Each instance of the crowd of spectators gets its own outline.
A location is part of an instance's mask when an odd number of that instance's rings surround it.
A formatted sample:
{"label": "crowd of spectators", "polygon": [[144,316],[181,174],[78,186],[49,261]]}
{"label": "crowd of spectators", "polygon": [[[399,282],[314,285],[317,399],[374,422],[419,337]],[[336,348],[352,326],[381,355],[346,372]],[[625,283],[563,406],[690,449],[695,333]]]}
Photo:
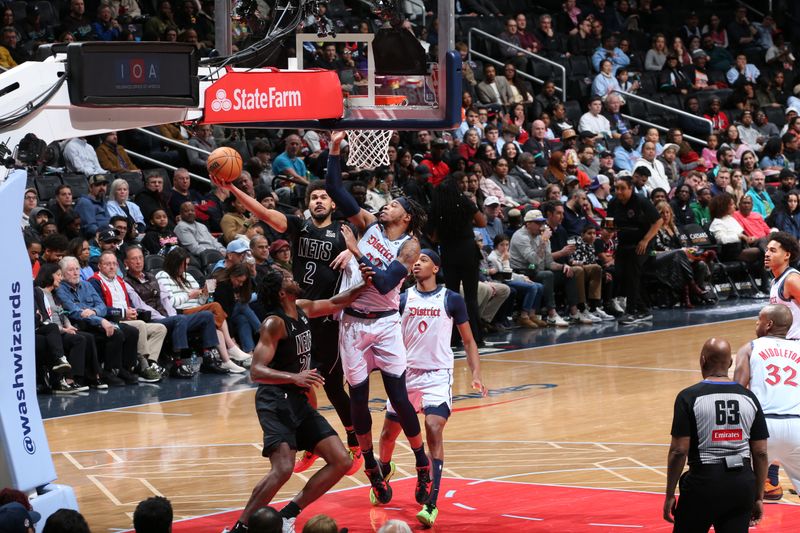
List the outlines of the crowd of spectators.
{"label": "crowd of spectators", "polygon": [[[465,42],[456,44],[464,60],[463,122],[452,132],[395,131],[388,146],[389,166],[366,170],[345,169],[348,186],[359,205],[373,213],[401,194],[419,202],[430,216],[421,239],[441,250],[445,285],[465,294],[475,337],[510,328],[562,327],[616,320],[623,326],[652,319],[651,306],[712,305],[717,299],[713,281],[721,263],[742,264],[757,296],[769,286],[762,255],[770,231],[781,230],[800,238],[800,201],[794,169],[799,157],[800,101],[794,95],[794,57],[780,27],[770,16],[751,22],[745,8],[737,8],[729,21],[724,13],[686,13],[684,26],[665,27],[658,16],[666,7],[659,2],[567,2],[556,12],[503,13],[488,2],[458,2],[458,22],[503,23],[501,38],[513,46],[495,50],[504,66],[470,60]],[[248,363],[258,322],[264,315],[251,296],[260,279],[271,267],[291,271],[292,237],[261,222],[226,191],[192,179],[192,173],[206,175],[204,155],[192,150],[179,150],[134,130],[55,143],[42,152],[38,164],[61,169],[64,180],[49,190],[36,179],[25,195],[22,225],[37,287],[37,337],[43,386],[59,393],[161,379],[166,371],[185,377],[197,371],[193,353],[210,372],[242,372]],[[308,130],[243,130],[175,123],[149,129],[174,141],[207,150],[230,145],[241,152],[246,165],[236,185],[269,209],[304,214],[306,187],[325,176],[329,132]],[[85,17],[83,0],[71,0],[58,25],[43,25],[32,1],[25,21],[7,20],[28,53],[51,39],[193,39],[208,54],[213,34],[213,2],[147,5],[133,0],[96,4],[97,20]],[[671,127],[665,132],[630,121],[635,106],[618,91],[658,96],[712,122],[713,130],[685,116],[640,116]],[[338,70],[344,88],[358,80],[359,47],[311,44],[305,52],[314,66]],[[536,72],[536,61],[521,49],[573,66],[581,62],[590,70],[565,88],[552,80],[534,84],[524,75]],[[339,29],[375,23],[368,15],[331,3],[324,18]],[[424,27],[417,21],[405,25],[435,54],[436,26]],[[171,172],[132,160],[126,148],[178,168]],[[243,46],[249,37],[246,28],[236,41]],[[310,20],[303,31],[312,31],[321,20]],[[707,245],[695,244],[699,233],[707,235]]]}

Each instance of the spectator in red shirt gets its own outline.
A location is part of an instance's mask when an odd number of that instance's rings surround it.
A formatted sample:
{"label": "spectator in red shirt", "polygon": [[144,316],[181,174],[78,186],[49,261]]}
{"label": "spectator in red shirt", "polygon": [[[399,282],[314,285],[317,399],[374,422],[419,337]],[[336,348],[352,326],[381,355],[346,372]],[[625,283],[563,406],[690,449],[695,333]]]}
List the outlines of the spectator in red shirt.
{"label": "spectator in red shirt", "polygon": [[766,245],[766,239],[771,231],[761,214],[753,211],[753,200],[750,196],[746,195],[739,200],[739,210],[733,213],[733,217],[742,227],[746,236],[750,239],[752,239],[751,246],[756,246],[760,244],[758,241],[764,239]]}
{"label": "spectator in red shirt", "polygon": [[713,97],[710,102],[709,107],[709,112],[704,115],[704,118],[711,120],[713,125],[714,133],[719,134],[725,131],[730,124],[730,122],[726,114],[720,110],[721,106],[721,100],[717,97]]}
{"label": "spectator in red shirt", "polygon": [[443,157],[444,151],[448,148],[448,143],[444,139],[434,138],[431,142],[431,148],[430,155],[427,155],[419,164],[426,166],[430,170],[431,174],[428,180],[434,187],[438,186],[450,172],[448,164],[444,162]]}

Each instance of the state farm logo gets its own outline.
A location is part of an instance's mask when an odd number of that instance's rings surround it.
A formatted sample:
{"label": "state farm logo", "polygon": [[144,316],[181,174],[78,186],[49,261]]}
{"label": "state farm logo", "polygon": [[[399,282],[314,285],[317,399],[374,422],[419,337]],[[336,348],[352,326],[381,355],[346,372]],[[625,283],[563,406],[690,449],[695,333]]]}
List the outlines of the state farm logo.
{"label": "state farm logo", "polygon": [[742,429],[736,429],[734,430],[714,430],[712,433],[712,442],[731,441],[742,441]]}
{"label": "state farm logo", "polygon": [[211,102],[211,107],[214,112],[225,111],[230,111],[232,107],[232,103],[230,99],[227,98],[227,92],[223,89],[217,90],[215,96],[217,97]]}

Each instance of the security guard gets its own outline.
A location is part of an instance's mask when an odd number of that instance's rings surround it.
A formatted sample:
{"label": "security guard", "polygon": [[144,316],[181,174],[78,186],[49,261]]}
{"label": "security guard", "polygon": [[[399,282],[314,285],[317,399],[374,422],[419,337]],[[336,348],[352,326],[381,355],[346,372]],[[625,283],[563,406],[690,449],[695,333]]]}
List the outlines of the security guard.
{"label": "security guard", "polygon": [[[712,524],[717,533],[747,533],[749,525],[759,523],[763,513],[763,494],[767,468],[767,439],[769,435],[763,411],[755,395],[727,376],[732,363],[731,349],[728,341],[711,337],[703,346],[700,357],[703,381],[680,392],[675,401],[671,443],[668,458],[667,486],[663,512],[664,519],[675,524],[674,533],[693,532],[707,532]],[[680,479],[680,496],[676,505],[675,490]],[[688,454],[689,471],[681,475]]]}

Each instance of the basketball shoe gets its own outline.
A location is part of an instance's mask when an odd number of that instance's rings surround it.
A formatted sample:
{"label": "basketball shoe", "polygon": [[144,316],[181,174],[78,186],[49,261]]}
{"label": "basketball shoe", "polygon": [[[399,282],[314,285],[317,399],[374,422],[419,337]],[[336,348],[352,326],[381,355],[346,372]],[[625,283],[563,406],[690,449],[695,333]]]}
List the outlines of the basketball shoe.
{"label": "basketball shoe", "polygon": [[305,471],[309,469],[314,463],[318,457],[318,456],[306,450],[298,461],[295,464],[293,471],[295,473],[300,473]]}
{"label": "basketball shoe", "polygon": [[774,501],[781,500],[783,496],[783,488],[779,485],[772,485],[768,479],[765,481],[764,492],[764,500]]}
{"label": "basketball shoe", "polygon": [[356,473],[363,467],[364,461],[362,453],[360,447],[356,446],[357,447],[350,447],[349,452],[352,462],[351,468],[347,471],[345,475],[350,476]]}
{"label": "basketball shoe", "polygon": [[297,533],[294,526],[296,521],[296,517],[288,518],[284,517],[282,525],[282,533]]}
{"label": "basketball shoe", "polygon": [[390,462],[389,472],[382,474],[380,466],[370,470],[364,470],[372,487],[370,491],[370,500],[373,505],[388,504],[392,498],[392,490],[388,482],[395,473],[396,468],[394,463]]}
{"label": "basketball shoe", "polygon": [[432,527],[438,515],[438,508],[434,505],[427,503],[423,505],[422,509],[416,516],[419,522],[423,525],[427,527]]}
{"label": "basketball shoe", "polygon": [[422,504],[427,503],[430,497],[430,487],[432,481],[430,475],[430,466],[426,466],[421,468],[417,468],[417,479],[415,491],[415,498],[418,504]]}

